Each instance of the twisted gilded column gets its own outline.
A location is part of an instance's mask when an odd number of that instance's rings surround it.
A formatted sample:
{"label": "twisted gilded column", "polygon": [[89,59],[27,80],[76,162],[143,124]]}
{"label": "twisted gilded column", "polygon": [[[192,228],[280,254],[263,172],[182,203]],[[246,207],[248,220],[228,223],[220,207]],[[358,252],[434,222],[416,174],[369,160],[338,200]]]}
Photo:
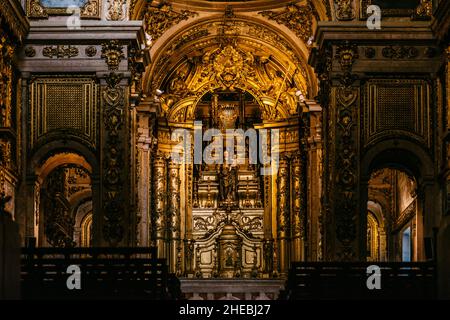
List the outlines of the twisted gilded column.
{"label": "twisted gilded column", "polygon": [[171,161],[169,164],[169,194],[168,198],[169,200],[168,207],[169,205],[168,216],[168,228],[170,239],[169,252],[170,271],[173,273],[181,274],[181,228],[180,205],[180,182],[181,184],[179,173],[180,169],[180,165]]}
{"label": "twisted gilded column", "polygon": [[150,221],[149,217],[150,209],[150,199],[151,191],[150,193],[151,169],[151,159],[150,155],[151,151],[150,148],[152,140],[149,136],[149,132],[148,128],[139,128],[140,134],[137,143],[137,179],[138,210],[139,214],[138,227],[138,232],[137,245],[145,247],[150,246]]}
{"label": "twisted gilded column", "polygon": [[290,208],[289,203],[290,199],[289,194],[289,161],[286,156],[282,156],[280,160],[277,182],[278,191],[277,195],[278,205],[277,220],[278,256],[279,270],[282,275],[287,273],[289,268],[289,252]]}
{"label": "twisted gilded column", "polygon": [[306,101],[309,111],[309,124],[308,129],[309,133],[306,140],[306,161],[307,165],[304,170],[307,187],[305,186],[307,199],[306,204],[306,226],[305,249],[306,260],[311,261],[319,261],[323,259],[323,248],[324,230],[323,219],[324,215],[321,198],[322,198],[323,170],[322,123],[322,108],[316,101]]}
{"label": "twisted gilded column", "polygon": [[305,206],[304,169],[304,161],[302,156],[299,152],[294,158],[291,163],[292,177],[292,240],[291,245],[292,261],[303,261],[305,256],[304,254],[305,224],[306,210]]}
{"label": "twisted gilded column", "polygon": [[157,153],[153,165],[153,191],[154,199],[153,203],[154,213],[152,220],[153,230],[152,234],[156,243],[159,258],[166,258],[166,244],[165,240],[166,232],[166,214],[165,216],[166,208],[166,161],[163,155]]}

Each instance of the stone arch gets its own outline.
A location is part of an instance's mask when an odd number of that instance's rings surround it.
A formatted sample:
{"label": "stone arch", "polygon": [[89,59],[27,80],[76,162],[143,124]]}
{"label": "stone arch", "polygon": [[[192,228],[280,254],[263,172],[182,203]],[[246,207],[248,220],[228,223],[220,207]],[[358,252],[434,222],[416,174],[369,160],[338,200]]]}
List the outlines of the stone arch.
{"label": "stone arch", "polygon": [[[236,15],[230,21],[231,25],[240,31],[230,37],[236,39],[237,47],[245,47],[245,52],[251,52],[258,61],[264,60],[258,66],[269,66],[272,75],[279,72],[281,76],[290,86],[298,88],[305,97],[314,98],[318,90],[318,81],[314,72],[308,65],[309,50],[302,41],[292,41],[296,38],[282,30],[276,25],[267,22],[264,18]],[[144,91],[151,100],[157,91],[166,93],[170,82],[174,80],[181,68],[187,69],[189,64],[193,69],[201,67],[202,55],[212,48],[221,46],[221,36],[218,31],[223,23],[223,15],[215,15],[194,19],[182,26],[175,26],[158,40],[158,45],[154,50],[150,47],[150,52],[153,62],[147,69],[143,77],[143,83]],[[189,74],[183,78],[188,89],[192,92],[199,95],[220,85],[212,81],[205,81],[197,85],[195,74],[198,70],[189,70]],[[261,87],[261,83],[257,84],[246,81],[242,86],[254,95],[264,96],[262,92],[257,92]],[[273,78],[265,77],[264,84],[273,82]],[[175,104],[183,99],[176,98]],[[266,98],[276,100],[276,96]]]}
{"label": "stone arch", "polygon": [[[90,170],[92,175],[98,175],[99,171],[99,164],[96,156],[92,150],[83,144],[75,141],[68,142],[63,140],[55,140],[50,142],[49,142],[39,148],[34,152],[29,160],[29,164],[28,169],[35,171],[40,167],[52,156],[57,154],[72,153],[76,154],[80,156],[85,159],[86,163]],[[29,172],[29,174],[33,174],[36,172]]]}
{"label": "stone arch", "polygon": [[369,149],[362,158],[361,165],[361,175],[363,179],[367,179],[370,175],[371,172],[384,165],[388,164],[394,166],[399,166],[404,170],[408,172],[419,180],[434,179],[433,162],[428,153],[420,146],[410,141],[397,139],[391,139],[379,143]]}
{"label": "stone arch", "polygon": [[436,184],[433,162],[426,150],[414,143],[409,141],[399,139],[386,140],[375,145],[368,150],[362,158],[361,165],[361,208],[360,206],[361,217],[366,214],[367,206],[368,183],[371,173],[378,169],[385,168],[396,169],[405,172],[416,181],[418,188],[417,205],[416,212],[418,224],[417,225],[417,253],[416,260],[424,260],[423,238],[432,236],[434,224],[437,216],[438,202],[438,192],[436,192],[437,182]]}

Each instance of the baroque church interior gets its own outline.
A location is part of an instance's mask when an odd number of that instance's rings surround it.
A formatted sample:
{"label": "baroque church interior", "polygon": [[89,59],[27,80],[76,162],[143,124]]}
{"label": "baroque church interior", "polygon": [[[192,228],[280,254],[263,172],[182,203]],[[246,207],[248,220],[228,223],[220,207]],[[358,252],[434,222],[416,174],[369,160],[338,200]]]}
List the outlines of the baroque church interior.
{"label": "baroque church interior", "polygon": [[[282,299],[325,297],[307,286],[324,285],[307,277],[331,267],[349,274],[361,272],[365,291],[367,265],[377,265],[394,280],[388,297],[393,297],[406,286],[413,297],[450,298],[450,0],[226,0],[2,0],[0,4],[1,41],[0,76],[0,244],[1,298],[21,297],[4,278],[21,280],[23,297],[33,298],[26,281],[36,281],[37,265],[25,261],[45,259],[45,255],[91,255],[91,250],[120,253],[149,256],[186,299]],[[198,132],[200,136],[200,156],[214,148],[213,157],[230,156],[231,162],[174,161],[173,152],[181,141],[190,147],[180,153],[187,160],[196,153]],[[255,146],[249,137],[228,150],[220,142],[234,140],[233,132],[256,133]],[[405,284],[394,279],[402,271],[411,282]],[[269,138],[269,150],[258,147]],[[260,161],[250,161],[251,150]],[[267,136],[277,131],[276,142]],[[278,155],[275,161],[265,161],[274,154]],[[241,162],[234,154],[245,154]]]}

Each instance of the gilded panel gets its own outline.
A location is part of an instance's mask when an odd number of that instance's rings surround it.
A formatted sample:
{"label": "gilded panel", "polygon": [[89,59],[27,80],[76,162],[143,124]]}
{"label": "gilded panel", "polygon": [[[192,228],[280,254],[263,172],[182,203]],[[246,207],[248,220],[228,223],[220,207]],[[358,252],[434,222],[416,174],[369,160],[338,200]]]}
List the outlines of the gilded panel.
{"label": "gilded panel", "polygon": [[32,147],[40,139],[53,132],[64,131],[81,138],[87,141],[94,146],[96,145],[97,114],[98,110],[98,86],[94,79],[88,78],[43,77],[35,79],[31,84],[30,95],[31,111],[30,109],[31,123],[30,139]]}
{"label": "gilded panel", "polygon": [[372,80],[367,83],[366,88],[364,118],[364,128],[363,133],[365,146],[387,137],[400,136],[413,139],[425,144],[430,148],[430,89],[428,84],[422,80],[393,79],[389,80]]}

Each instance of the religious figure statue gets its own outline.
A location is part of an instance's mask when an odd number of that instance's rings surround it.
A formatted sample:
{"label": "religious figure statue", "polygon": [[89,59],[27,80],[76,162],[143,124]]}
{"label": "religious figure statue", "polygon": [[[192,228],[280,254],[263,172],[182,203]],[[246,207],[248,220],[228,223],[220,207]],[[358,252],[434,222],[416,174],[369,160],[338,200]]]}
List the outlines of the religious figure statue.
{"label": "religious figure statue", "polygon": [[237,187],[237,173],[235,167],[231,167],[223,166],[219,174],[220,180],[219,178],[220,184],[220,197],[223,202],[233,202],[237,201],[236,189]]}

